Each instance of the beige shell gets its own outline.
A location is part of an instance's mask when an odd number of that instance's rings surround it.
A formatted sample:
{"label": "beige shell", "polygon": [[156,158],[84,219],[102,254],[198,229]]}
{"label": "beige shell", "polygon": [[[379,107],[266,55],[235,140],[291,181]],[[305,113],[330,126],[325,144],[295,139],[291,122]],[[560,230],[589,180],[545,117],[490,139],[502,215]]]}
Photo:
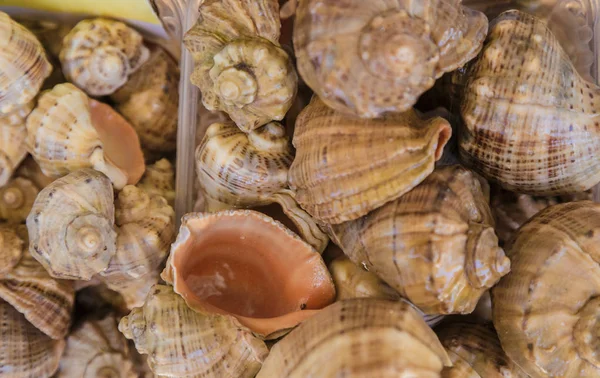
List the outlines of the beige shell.
{"label": "beige shell", "polygon": [[43,173],[40,167],[32,156],[28,156],[20,165],[16,172],[16,176],[29,180],[39,189],[42,189],[54,181],[55,179],[47,176]]}
{"label": "beige shell", "polygon": [[471,313],[482,294],[510,271],[510,262],[498,244],[498,240],[494,233],[492,216],[488,205],[483,196],[480,183],[470,171],[457,165],[438,168],[420,184],[408,193],[359,219],[331,227],[332,238],[352,261],[367,268],[378,276],[427,314]]}
{"label": "beige shell", "polygon": [[600,140],[594,136],[600,129],[600,88],[583,80],[577,73],[565,52],[543,22],[527,14],[516,11],[507,11],[492,22],[491,31],[479,58],[468,71],[469,76],[461,109],[464,122],[459,137],[461,159],[488,179],[497,182],[506,189],[535,195],[554,195],[585,191],[600,181],[600,162],[595,158],[600,151]]}
{"label": "beige shell", "polygon": [[205,135],[207,130],[212,124],[217,123],[225,123],[230,121],[226,113],[219,111],[210,111],[199,101],[197,108],[198,108],[197,115],[197,122],[195,144],[196,146],[200,144]]}
{"label": "beige shell", "polygon": [[141,306],[151,286],[158,282],[159,267],[165,260],[175,236],[175,214],[173,210],[161,196],[147,193],[142,189],[132,186],[126,186],[119,194],[115,204],[115,220],[118,227],[116,253],[112,258],[106,270],[100,272],[102,281],[106,283],[108,287],[122,294],[129,308]]}
{"label": "beige shell", "polygon": [[0,188],[0,219],[6,220],[10,222],[20,223],[25,221],[39,192],[38,188],[28,179],[17,177],[9,182],[4,186]]}
{"label": "beige shell", "polygon": [[7,114],[15,111],[20,107],[30,102],[38,93],[45,79],[50,75],[52,68],[46,57],[43,47],[33,34],[21,25],[13,20],[5,12],[0,12],[0,58],[2,62],[0,66],[0,113]]}
{"label": "beige shell", "polygon": [[299,73],[304,80],[327,105],[343,113],[368,118],[376,118],[388,112],[400,112],[408,110],[414,105],[421,94],[433,86],[436,78],[461,66],[476,56],[486,35],[488,22],[483,14],[462,6],[460,0],[304,0],[299,3],[296,14],[294,41]]}
{"label": "beige shell", "polygon": [[329,273],[319,253],[280,223],[261,213],[250,210],[229,210],[216,213],[191,213],[184,216],[178,237],[172,246],[167,266],[162,275],[163,279],[174,286],[174,291],[183,296],[188,305],[197,311],[231,315],[256,334],[269,339],[277,338],[333,301],[335,297],[335,289]]}
{"label": "beige shell", "polygon": [[463,321],[455,321],[436,328],[436,332],[440,340],[452,362],[453,367],[445,367],[442,373],[442,378],[528,378],[529,376],[522,371],[520,367],[510,360],[502,349],[496,332],[491,324],[482,324]]}
{"label": "beige shell", "polygon": [[17,265],[21,259],[25,246],[24,240],[23,240],[12,226],[4,224],[0,224],[0,280]]}
{"label": "beige shell", "polygon": [[320,378],[350,377],[355,378],[390,377],[416,377],[439,378],[442,368],[451,363],[447,355],[434,333],[408,303],[387,301],[378,299],[354,299],[337,302],[304,322],[272,348],[257,378],[303,378],[307,377]]}
{"label": "beige shell", "polygon": [[27,219],[27,226],[30,238],[29,251],[48,271],[54,277],[59,278],[88,280],[95,274],[105,270],[116,251],[116,233],[114,227],[114,218],[113,189],[109,179],[101,173],[91,169],[83,169],[56,180],[40,192]]}
{"label": "beige shell", "polygon": [[25,124],[25,120],[27,116],[31,111],[33,107],[33,102],[21,106],[11,113],[4,115],[0,113],[0,186],[5,186],[21,162],[27,155],[27,132]]}
{"label": "beige shell", "polygon": [[507,354],[533,378],[544,377],[560,377],[567,378],[600,376],[599,343],[597,334],[600,305],[597,294],[600,290],[600,268],[597,262],[600,255],[600,205],[588,200],[551,206],[536,215],[519,229],[507,251],[512,263],[512,271],[492,291],[493,319],[503,347]]}
{"label": "beige shell", "polygon": [[242,130],[247,132],[257,128],[273,120],[281,121],[293,102],[297,88],[297,74],[289,56],[279,45],[280,25],[277,0],[260,0],[249,2],[245,0],[206,0],[200,5],[198,22],[186,33],[183,42],[194,58],[195,68],[190,80],[202,90],[202,101],[208,110],[224,110]]}
{"label": "beige shell", "polygon": [[120,87],[127,82],[128,77],[139,68],[149,58],[150,52],[143,44],[142,36],[124,23],[112,20],[100,18],[82,20],[64,37],[59,56],[63,72],[68,80],[92,96],[102,96],[111,94]]}
{"label": "beige shell", "polygon": [[134,341],[138,351],[149,356],[148,363],[155,374],[176,377],[233,378],[254,378],[268,352],[265,343],[238,325],[232,317],[195,312],[187,306],[185,302],[179,295],[175,294],[170,286],[155,285],[147,297],[143,307],[136,308],[127,316],[121,319],[119,329],[126,337]]}
{"label": "beige shell", "polygon": [[106,174],[111,180],[116,188],[120,189],[127,184],[136,184],[143,174],[145,168],[143,156],[135,130],[108,105],[89,99],[86,94],[71,84],[58,84],[50,91],[44,93],[40,98],[37,106],[27,119],[28,144],[31,153],[46,176],[60,177],[78,169],[91,167]]}
{"label": "beige shell", "polygon": [[56,378],[95,378],[99,377],[122,378],[137,378],[129,353],[127,341],[123,335],[118,331],[116,318],[110,315],[101,320],[89,320],[85,322],[77,329],[69,335],[63,357],[60,362],[60,368]]}
{"label": "beige shell", "polygon": [[297,119],[293,143],[296,150],[296,156],[289,172],[289,182],[292,189],[297,191],[296,199],[302,208],[319,221],[335,224],[358,218],[411,190],[433,171],[435,161],[440,158],[445,145],[452,133],[450,124],[442,118],[423,120],[412,110],[383,119],[369,120],[347,117],[331,109],[315,96]]}
{"label": "beige shell", "polygon": [[175,150],[177,131],[179,92],[179,70],[177,62],[164,50],[158,46],[151,51],[150,58],[136,72],[132,74],[127,83],[109,97],[116,103],[115,108],[129,121],[139,135],[142,147],[151,151],[166,152]]}
{"label": "beige shell", "polygon": [[151,165],[148,165],[145,172],[137,186],[145,191],[146,193],[159,195],[166,199],[169,205],[173,206],[175,201],[175,174],[173,166],[167,159],[163,158]]}
{"label": "beige shell", "polygon": [[2,327],[2,336],[0,340],[0,376],[10,378],[50,378],[58,368],[60,358],[65,347],[65,340],[54,340],[45,335],[26,320],[24,316],[7,303],[0,299],[0,323]]}

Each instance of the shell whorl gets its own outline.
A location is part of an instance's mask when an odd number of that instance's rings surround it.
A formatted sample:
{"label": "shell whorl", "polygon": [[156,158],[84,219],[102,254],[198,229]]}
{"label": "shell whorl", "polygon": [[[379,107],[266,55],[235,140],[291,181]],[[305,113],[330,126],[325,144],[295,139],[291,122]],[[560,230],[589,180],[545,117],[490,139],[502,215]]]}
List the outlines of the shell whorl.
{"label": "shell whorl", "polygon": [[11,222],[20,223],[24,221],[28,215],[39,192],[39,189],[28,179],[17,177],[4,186],[0,187],[0,218]]}

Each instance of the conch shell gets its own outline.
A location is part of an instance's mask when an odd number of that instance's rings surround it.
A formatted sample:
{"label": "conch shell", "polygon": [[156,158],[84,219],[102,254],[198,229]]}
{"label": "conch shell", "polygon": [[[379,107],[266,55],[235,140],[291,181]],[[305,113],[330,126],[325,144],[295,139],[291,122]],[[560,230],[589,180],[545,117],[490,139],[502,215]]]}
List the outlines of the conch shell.
{"label": "conch shell", "polygon": [[461,158],[488,179],[496,182],[508,190],[537,195],[558,195],[588,190],[600,181],[600,163],[596,157],[600,152],[600,139],[594,135],[600,125],[600,88],[583,80],[579,75],[554,36],[542,21],[520,11],[507,11],[492,22],[491,30],[480,57],[470,68],[461,110],[464,121],[459,137],[459,143]]}
{"label": "conch shell", "polygon": [[175,173],[172,165],[167,159],[163,158],[153,164],[146,167],[146,170],[140,181],[136,186],[142,189],[149,194],[156,194],[161,196],[166,199],[169,205],[173,206],[175,201]]}
{"label": "conch shell", "polygon": [[427,177],[434,170],[434,162],[440,158],[445,145],[452,133],[450,124],[440,117],[424,121],[412,110],[380,119],[370,120],[347,117],[330,109],[316,96],[297,118],[293,144],[296,149],[296,156],[289,170],[289,185],[296,193],[296,199],[302,208],[320,222],[336,224],[358,218],[409,191]]}
{"label": "conch shell", "polygon": [[205,0],[200,4],[198,22],[186,34],[183,42],[194,58],[195,68],[190,80],[201,89],[203,103],[208,110],[221,110],[226,112],[243,131],[248,132],[273,120],[281,121],[293,102],[297,89],[297,75],[289,55],[279,46],[280,24],[277,0],[259,0],[250,2],[243,0]]}
{"label": "conch shell", "polygon": [[111,95],[111,99],[116,103],[116,108],[131,124],[138,134],[142,147],[150,151],[167,152],[175,150],[176,145],[178,104],[179,98],[178,90],[179,86],[179,69],[177,63],[166,51],[159,47],[155,47],[152,51],[148,60],[132,75],[124,86]]}
{"label": "conch shell", "polygon": [[63,72],[66,78],[91,96],[102,96],[111,94],[128,81],[128,77],[139,68],[150,56],[149,50],[144,46],[142,37],[138,32],[121,22],[102,18],[82,20],[64,37],[59,56]]}
{"label": "conch shell", "polygon": [[5,12],[0,12],[0,58],[2,62],[0,66],[0,113],[5,115],[14,112],[20,107],[30,102],[38,93],[44,81],[51,73],[52,67],[48,60],[41,44],[31,32],[21,25],[13,20]]}
{"label": "conch shell", "polygon": [[599,342],[597,333],[600,308],[598,296],[600,289],[600,268],[597,263],[600,252],[600,205],[588,200],[551,206],[540,212],[519,229],[507,250],[512,264],[512,272],[501,280],[492,291],[493,320],[503,347],[509,357],[533,378],[550,377],[560,377],[567,378],[600,376]]}
{"label": "conch shell", "polygon": [[[5,186],[21,162],[27,155],[27,132],[25,124],[25,119],[34,107],[32,102],[19,107],[11,113],[4,115],[0,113],[0,186]],[[0,11],[0,19],[2,14]]]}
{"label": "conch shell", "polygon": [[189,306],[197,311],[231,315],[255,333],[266,338],[276,338],[331,303],[335,297],[334,285],[321,256],[309,245],[278,222],[263,214],[250,210],[229,210],[216,213],[192,213],[184,216],[178,237],[172,247],[167,266],[162,275],[163,279],[174,286],[174,290],[181,295]]}
{"label": "conch shell", "polygon": [[38,188],[28,179],[17,177],[9,182],[4,186],[0,187],[0,219],[6,220],[13,223],[21,223],[25,221],[39,192]]}
{"label": "conch shell", "polygon": [[27,119],[28,142],[30,151],[46,175],[53,177],[60,177],[78,169],[91,167],[106,174],[112,181],[116,189],[120,189],[127,184],[136,184],[144,173],[144,159],[135,130],[116,112],[107,105],[88,98],[83,92],[71,84],[58,84],[50,91],[44,93],[40,98],[37,106]]}
{"label": "conch shell", "polygon": [[113,188],[108,178],[101,173],[91,169],[83,169],[56,180],[40,192],[27,219],[27,226],[30,238],[29,251],[48,271],[54,277],[59,278],[89,280],[95,274],[105,270],[116,251],[116,233],[114,227],[114,217]]}
{"label": "conch shell", "polygon": [[304,322],[272,348],[257,378],[292,378],[309,377],[330,378],[346,376],[356,378],[389,377],[424,377],[439,378],[443,367],[451,365],[449,358],[435,335],[419,315],[408,303],[387,301],[378,299],[354,299],[335,303]]}
{"label": "conch shell", "polygon": [[481,295],[510,270],[510,262],[502,250],[494,233],[492,215],[482,193],[479,181],[471,172],[457,165],[438,168],[413,190],[359,219],[330,227],[332,238],[352,261],[367,268],[378,276],[427,314],[469,313],[473,311]]}
{"label": "conch shell", "polygon": [[154,285],[143,306],[135,309],[127,316],[121,319],[119,329],[126,337],[133,340],[139,353],[148,354],[148,364],[154,373],[161,376],[221,378],[253,378],[260,368],[268,350],[264,342],[245,330],[231,317],[197,312],[189,308],[184,300],[168,286]]}
{"label": "conch shell", "polygon": [[477,55],[487,32],[488,20],[483,14],[462,6],[460,0],[304,0],[299,3],[296,15],[294,35],[294,43],[299,73],[304,80],[327,105],[340,112],[365,118],[374,118],[382,116],[389,112],[402,112],[410,109],[422,93],[433,86],[435,79],[463,65]]}

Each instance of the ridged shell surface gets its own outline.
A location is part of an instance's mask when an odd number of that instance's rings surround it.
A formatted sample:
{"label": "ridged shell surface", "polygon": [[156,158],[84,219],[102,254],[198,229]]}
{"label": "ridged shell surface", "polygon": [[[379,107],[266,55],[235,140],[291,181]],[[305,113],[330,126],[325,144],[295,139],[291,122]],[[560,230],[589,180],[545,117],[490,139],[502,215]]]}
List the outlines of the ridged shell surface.
{"label": "ridged shell surface", "polygon": [[27,155],[27,130],[25,124],[25,119],[31,111],[33,107],[33,103],[28,103],[19,107],[11,113],[7,114],[0,114],[0,186],[4,186],[9,180],[21,162]]}
{"label": "ridged shell surface", "polygon": [[9,222],[16,223],[21,223],[25,221],[39,192],[38,188],[28,179],[18,177],[8,182],[5,186],[0,187],[0,218]]}
{"label": "ridged shell surface", "polygon": [[9,225],[0,224],[0,279],[12,270],[18,263],[21,259],[25,248],[25,241],[20,237],[15,228]]}

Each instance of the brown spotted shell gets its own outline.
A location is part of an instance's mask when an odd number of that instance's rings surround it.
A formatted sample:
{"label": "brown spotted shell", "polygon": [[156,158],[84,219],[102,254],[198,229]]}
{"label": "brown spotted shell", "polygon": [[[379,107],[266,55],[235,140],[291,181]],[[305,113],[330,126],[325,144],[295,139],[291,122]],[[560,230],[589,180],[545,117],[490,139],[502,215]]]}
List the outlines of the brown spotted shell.
{"label": "brown spotted shell", "polygon": [[175,200],[175,174],[173,166],[167,159],[163,158],[152,164],[147,166],[144,175],[136,186],[142,189],[149,194],[156,194],[161,196],[166,199],[169,204],[173,207]]}
{"label": "brown spotted shell", "polygon": [[0,186],[4,186],[9,180],[21,162],[27,155],[27,131],[25,123],[26,118],[33,108],[33,101],[18,107],[19,108],[8,114],[0,114]]}
{"label": "brown spotted shell", "polygon": [[25,221],[39,192],[38,188],[28,179],[17,177],[9,182],[4,186],[0,187],[0,219],[15,223],[21,223]]}

